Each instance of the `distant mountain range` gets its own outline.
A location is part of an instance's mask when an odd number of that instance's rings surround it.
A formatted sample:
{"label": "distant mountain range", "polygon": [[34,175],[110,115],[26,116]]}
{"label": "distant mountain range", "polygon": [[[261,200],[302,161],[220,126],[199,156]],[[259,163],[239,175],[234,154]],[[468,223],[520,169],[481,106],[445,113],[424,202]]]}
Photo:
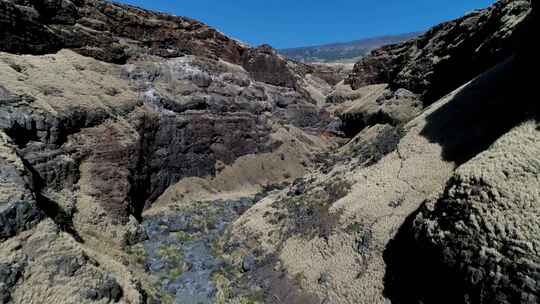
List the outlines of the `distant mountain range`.
{"label": "distant mountain range", "polygon": [[303,62],[311,63],[316,62],[355,62],[361,57],[366,55],[372,50],[385,45],[398,43],[419,36],[421,32],[375,37],[341,43],[337,43],[315,46],[292,48],[278,50],[281,54],[290,58]]}

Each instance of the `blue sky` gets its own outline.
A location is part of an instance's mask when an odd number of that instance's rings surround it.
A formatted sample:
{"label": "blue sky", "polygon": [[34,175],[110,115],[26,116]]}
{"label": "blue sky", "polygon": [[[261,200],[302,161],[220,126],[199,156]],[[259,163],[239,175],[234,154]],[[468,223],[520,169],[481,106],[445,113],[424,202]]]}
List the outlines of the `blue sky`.
{"label": "blue sky", "polygon": [[230,36],[253,45],[268,43],[277,48],[315,45],[336,42],[342,42],[382,35],[421,31],[441,22],[458,17],[474,9],[486,7],[496,1],[492,0],[267,0],[263,1],[247,0],[190,0],[186,1],[168,0],[119,0],[122,2],[146,8],[194,18],[210,25]]}

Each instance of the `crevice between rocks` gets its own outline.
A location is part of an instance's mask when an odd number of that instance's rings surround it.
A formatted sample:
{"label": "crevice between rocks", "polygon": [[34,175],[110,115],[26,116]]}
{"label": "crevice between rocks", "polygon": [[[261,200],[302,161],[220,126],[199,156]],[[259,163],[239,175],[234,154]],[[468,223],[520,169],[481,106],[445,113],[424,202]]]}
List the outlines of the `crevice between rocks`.
{"label": "crevice between rocks", "polygon": [[32,182],[31,189],[35,196],[37,206],[44,215],[52,220],[60,230],[69,234],[79,243],[84,243],[84,241],[75,228],[73,222],[73,215],[75,211],[74,209],[69,211],[64,210],[58,203],[44,195],[43,192],[46,186],[44,182],[39,175],[39,174],[28,162],[28,161],[21,157],[22,162],[26,168],[32,175]]}
{"label": "crevice between rocks", "polygon": [[426,191],[419,190],[411,183],[406,179],[401,177],[402,172],[404,168],[405,162],[408,158],[404,158],[402,154],[398,143],[395,150],[400,162],[400,167],[396,176],[397,179],[404,183],[412,190],[418,193],[423,193],[421,194],[427,195]]}

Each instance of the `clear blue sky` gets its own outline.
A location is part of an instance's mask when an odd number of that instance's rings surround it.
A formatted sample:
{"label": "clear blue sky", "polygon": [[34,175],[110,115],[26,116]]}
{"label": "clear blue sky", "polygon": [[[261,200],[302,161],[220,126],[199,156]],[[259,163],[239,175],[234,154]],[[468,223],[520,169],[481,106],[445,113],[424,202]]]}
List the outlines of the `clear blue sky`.
{"label": "clear blue sky", "polygon": [[486,7],[496,1],[492,0],[257,0],[119,0],[122,2],[146,8],[194,18],[208,24],[230,36],[253,45],[268,43],[277,48],[315,45],[336,42],[344,42],[374,36],[420,31],[425,30],[438,23],[458,17],[474,9]]}

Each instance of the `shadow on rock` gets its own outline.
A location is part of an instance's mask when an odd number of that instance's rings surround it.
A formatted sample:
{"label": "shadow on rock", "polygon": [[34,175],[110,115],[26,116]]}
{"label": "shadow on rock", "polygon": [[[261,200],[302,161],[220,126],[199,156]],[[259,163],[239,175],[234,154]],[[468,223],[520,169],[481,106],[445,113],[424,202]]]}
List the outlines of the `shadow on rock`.
{"label": "shadow on rock", "polygon": [[[454,162],[459,166],[485,150],[500,137],[522,122],[533,119],[540,121],[540,104],[536,95],[537,78],[529,76],[538,68],[537,49],[531,45],[526,37],[535,37],[531,34],[538,28],[535,23],[537,19],[531,14],[518,33],[520,42],[516,49],[517,54],[479,77],[467,85],[448,102],[427,117],[428,122],[421,134],[432,142],[440,144],[443,149],[442,155],[445,160]],[[426,208],[424,204],[415,212],[409,216],[385,249],[383,257],[387,266],[384,282],[385,286],[384,295],[394,304],[424,303],[431,304],[483,303],[482,296],[457,268],[466,268],[468,262],[459,260],[452,262],[462,266],[451,268],[443,256],[446,250],[429,246],[421,231],[414,229],[414,222],[420,212]],[[444,217],[451,223],[459,219],[447,218],[460,210],[451,212],[442,206],[437,216]],[[500,299],[491,299],[488,303],[508,303]],[[444,193],[450,191],[451,180]],[[455,242],[467,242],[464,237]],[[470,295],[480,295],[478,298]]]}
{"label": "shadow on rock", "polygon": [[32,173],[32,183],[33,181],[32,189],[36,198],[36,203],[39,210],[54,222],[60,230],[69,234],[79,243],[84,243],[83,239],[75,228],[73,221],[73,212],[76,210],[66,210],[56,202],[41,193],[45,187],[45,183],[38,173],[26,160],[22,159],[23,162],[28,171]]}
{"label": "shadow on rock", "polygon": [[391,304],[417,304],[421,303],[430,304],[449,304],[464,303],[461,297],[464,293],[465,284],[461,285],[455,283],[459,281],[458,273],[444,266],[442,258],[438,252],[433,249],[422,246],[416,239],[412,228],[414,221],[422,207],[409,216],[396,235],[389,243],[383,253],[383,257],[387,267],[384,280],[385,287],[384,296],[391,300]]}
{"label": "shadow on rock", "polygon": [[486,149],[501,136],[519,124],[534,117],[538,118],[538,103],[534,101],[532,92],[533,84],[528,74],[524,72],[524,62],[512,57],[474,80],[454,96],[450,101],[427,117],[427,124],[420,134],[431,141],[440,144],[443,149],[442,155],[445,160],[461,165]]}

